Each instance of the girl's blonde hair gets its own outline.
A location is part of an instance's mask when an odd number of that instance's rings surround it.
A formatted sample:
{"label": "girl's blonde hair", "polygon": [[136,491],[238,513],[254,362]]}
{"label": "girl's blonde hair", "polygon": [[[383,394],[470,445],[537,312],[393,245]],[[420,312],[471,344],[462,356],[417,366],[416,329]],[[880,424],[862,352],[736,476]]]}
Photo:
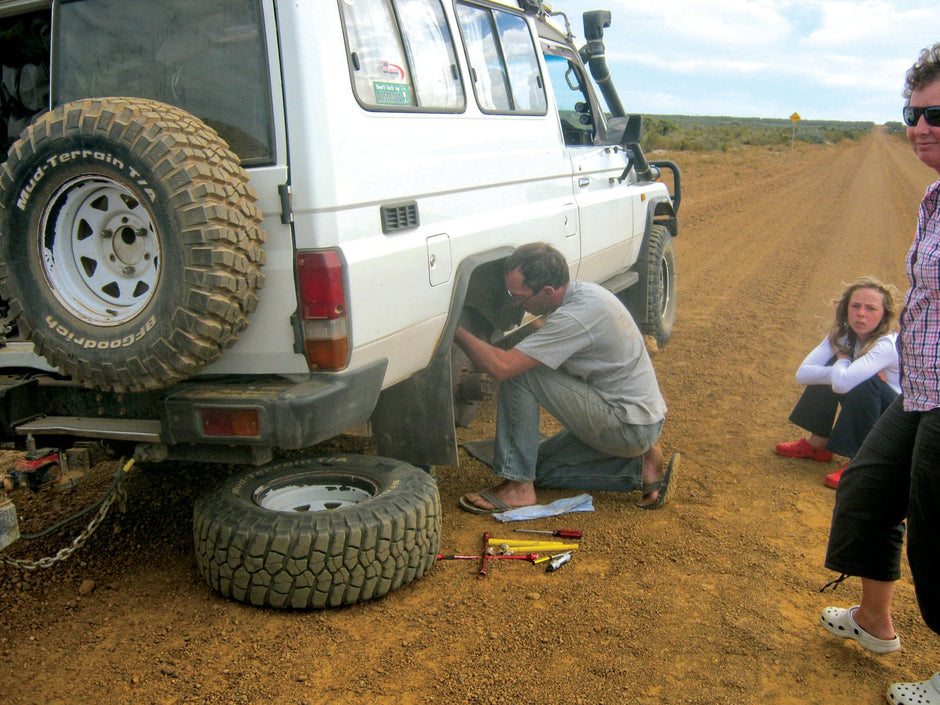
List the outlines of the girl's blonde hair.
{"label": "girl's blonde hair", "polygon": [[853,355],[855,347],[858,342],[857,336],[848,324],[848,306],[853,293],[860,289],[871,289],[879,292],[882,296],[884,311],[881,321],[859,352],[859,356],[865,354],[883,336],[895,330],[900,306],[900,298],[898,290],[892,285],[884,283],[873,277],[865,276],[847,285],[839,299],[833,300],[836,304],[835,319],[829,334],[830,345],[849,355]]}

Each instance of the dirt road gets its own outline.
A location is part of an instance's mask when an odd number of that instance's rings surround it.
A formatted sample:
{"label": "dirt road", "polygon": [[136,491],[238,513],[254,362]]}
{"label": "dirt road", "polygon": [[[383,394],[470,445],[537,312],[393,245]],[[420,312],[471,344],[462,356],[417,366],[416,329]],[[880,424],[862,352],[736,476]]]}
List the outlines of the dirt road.
{"label": "dirt road", "polygon": [[[7,705],[49,703],[418,704],[422,703],[555,704],[883,703],[883,690],[892,680],[925,678],[940,668],[940,641],[920,620],[907,570],[897,590],[895,617],[903,650],[879,657],[825,634],[816,621],[826,604],[855,605],[859,581],[847,581],[833,594],[818,592],[833,576],[822,567],[833,495],[821,479],[839,466],[778,458],[771,450],[777,441],[799,437],[786,418],[799,391],[792,375],[803,356],[822,338],[842,282],[869,273],[904,287],[903,264],[923,189],[935,178],[900,140],[877,133],[858,143],[695,155],[665,155],[683,166],[682,230],[678,244],[680,311],[672,343],[653,357],[669,408],[663,444],[684,454],[674,503],[657,512],[636,509],[636,496],[594,493],[596,511],[543,523],[584,528],[582,547],[572,564],[551,575],[517,561],[502,561],[481,581],[470,563],[440,563],[426,577],[381,600],[329,612],[287,613],[250,608],[215,597],[199,579],[191,554],[190,515],[194,495],[209,483],[204,469],[142,470],[130,478],[127,514],[111,513],[84,549],[54,569],[27,574],[0,565],[0,700]],[[490,483],[489,469],[464,456],[460,468],[437,468],[444,507],[444,550],[475,552],[483,531],[510,532],[491,518],[467,515],[455,508],[458,495]],[[47,526],[50,507],[23,500],[20,514],[24,533]],[[62,515],[94,497],[108,477],[104,474],[57,509]],[[492,432],[492,409],[488,409],[464,439],[488,437]],[[43,540],[11,552],[32,556],[61,545]],[[546,491],[542,502],[566,495]]]}

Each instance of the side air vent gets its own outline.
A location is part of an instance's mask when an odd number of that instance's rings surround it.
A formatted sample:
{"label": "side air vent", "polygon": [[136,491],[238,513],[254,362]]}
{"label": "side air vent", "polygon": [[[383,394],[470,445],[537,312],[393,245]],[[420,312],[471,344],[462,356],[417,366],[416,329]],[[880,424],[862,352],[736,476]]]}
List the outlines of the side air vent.
{"label": "side air vent", "polygon": [[380,209],[383,233],[387,234],[417,228],[419,224],[418,209],[416,202],[410,202],[408,203],[382,206]]}

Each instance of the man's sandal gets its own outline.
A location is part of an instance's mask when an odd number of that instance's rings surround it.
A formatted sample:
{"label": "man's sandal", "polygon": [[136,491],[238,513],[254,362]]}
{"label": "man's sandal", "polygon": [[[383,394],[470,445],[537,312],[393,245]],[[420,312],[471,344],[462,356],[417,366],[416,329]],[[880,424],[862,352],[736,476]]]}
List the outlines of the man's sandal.
{"label": "man's sandal", "polygon": [[663,478],[643,485],[642,491],[643,499],[647,498],[654,492],[658,491],[658,497],[654,502],[645,504],[638,502],[637,506],[643,509],[651,510],[660,508],[668,502],[670,497],[670,491],[675,485],[674,473],[678,469],[680,458],[680,453],[675,453],[670,459],[667,464]]}
{"label": "man's sandal", "polygon": [[481,514],[485,515],[499,513],[513,508],[499,497],[489,490],[485,490],[478,493],[480,498],[494,507],[489,509],[479,506],[464,496],[459,497],[459,507],[465,511],[475,514]]}

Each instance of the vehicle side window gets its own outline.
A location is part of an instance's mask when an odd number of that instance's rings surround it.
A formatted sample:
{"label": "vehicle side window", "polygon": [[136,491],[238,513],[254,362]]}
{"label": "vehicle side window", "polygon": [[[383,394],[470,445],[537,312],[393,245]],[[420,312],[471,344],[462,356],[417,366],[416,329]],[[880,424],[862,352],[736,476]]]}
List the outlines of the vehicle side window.
{"label": "vehicle side window", "polygon": [[545,60],[555,95],[565,144],[571,146],[583,146],[595,144],[596,122],[589,99],[585,91],[586,77],[575,63],[560,52],[556,53],[546,47]]}
{"label": "vehicle side window", "polygon": [[506,11],[458,3],[457,11],[478,105],[485,112],[514,113],[545,115],[547,108],[544,86],[539,69],[536,51],[528,25],[523,17]]}
{"label": "vehicle side window", "polygon": [[465,107],[465,97],[457,65],[453,40],[439,0],[343,0],[340,5],[343,18],[349,59],[356,96],[364,108],[376,110],[431,110],[441,112],[459,112]]}

